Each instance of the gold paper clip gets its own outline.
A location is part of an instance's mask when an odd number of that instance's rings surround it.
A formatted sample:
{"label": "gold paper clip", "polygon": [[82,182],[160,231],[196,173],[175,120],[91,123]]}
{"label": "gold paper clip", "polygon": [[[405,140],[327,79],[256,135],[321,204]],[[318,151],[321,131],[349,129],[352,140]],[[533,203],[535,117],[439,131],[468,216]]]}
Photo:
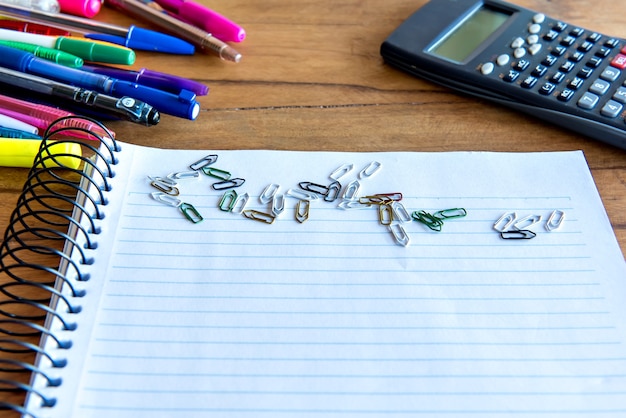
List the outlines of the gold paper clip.
{"label": "gold paper clip", "polygon": [[387,205],[379,205],[378,215],[379,217],[379,221],[381,225],[387,226],[391,225],[394,219],[393,212],[391,205],[385,204]]}
{"label": "gold paper clip", "polygon": [[295,217],[296,220],[300,223],[302,223],[309,219],[310,204],[310,200],[299,200],[296,206]]}
{"label": "gold paper clip", "polygon": [[262,212],[255,210],[244,210],[242,213],[246,218],[268,224],[272,224],[274,222],[275,218],[275,217],[270,214]]}

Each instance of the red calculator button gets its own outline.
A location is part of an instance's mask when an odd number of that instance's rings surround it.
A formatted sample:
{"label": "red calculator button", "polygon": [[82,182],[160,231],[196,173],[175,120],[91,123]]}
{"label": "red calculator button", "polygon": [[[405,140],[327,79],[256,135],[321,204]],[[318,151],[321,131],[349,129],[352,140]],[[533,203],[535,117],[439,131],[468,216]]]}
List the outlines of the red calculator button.
{"label": "red calculator button", "polygon": [[620,54],[619,54],[612,60],[611,65],[612,66],[619,69],[626,69],[626,55]]}

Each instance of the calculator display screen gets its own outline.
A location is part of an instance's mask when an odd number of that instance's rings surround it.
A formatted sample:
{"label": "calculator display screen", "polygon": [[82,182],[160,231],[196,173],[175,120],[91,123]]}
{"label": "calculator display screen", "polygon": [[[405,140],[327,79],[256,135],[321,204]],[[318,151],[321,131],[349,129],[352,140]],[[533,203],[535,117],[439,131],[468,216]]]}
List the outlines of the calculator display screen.
{"label": "calculator display screen", "polygon": [[441,36],[439,41],[430,49],[431,53],[458,63],[462,62],[491,35],[507,21],[511,14],[488,7],[482,6],[467,16],[458,24],[449,31]]}

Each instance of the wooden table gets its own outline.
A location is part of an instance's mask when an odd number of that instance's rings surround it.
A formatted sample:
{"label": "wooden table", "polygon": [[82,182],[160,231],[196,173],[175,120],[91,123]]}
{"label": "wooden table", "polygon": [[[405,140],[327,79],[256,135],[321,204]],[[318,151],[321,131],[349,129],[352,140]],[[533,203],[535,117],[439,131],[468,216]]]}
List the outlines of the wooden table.
{"label": "wooden table", "polygon": [[[164,115],[158,125],[150,128],[123,121],[108,123],[122,141],[156,147],[206,149],[334,150],[339,151],[454,151],[459,150],[528,152],[583,149],[622,250],[626,255],[626,152],[505,108],[455,93],[447,89],[402,73],[384,64],[379,52],[380,43],[406,18],[427,0],[303,0],[225,1],[215,0],[206,4],[241,24],[248,31],[244,43],[232,44],[244,57],[238,64],[221,61],[212,55],[179,56],[139,52],[133,69],[144,67],[198,80],[210,86],[210,95],[200,98],[201,113],[195,122]],[[626,37],[622,4],[611,0],[566,0],[554,2],[535,0],[514,0],[518,4],[584,27],[615,36]],[[0,230],[4,231],[28,170],[0,167]],[[135,24],[151,27],[106,7],[96,18],[103,21],[124,25]]]}

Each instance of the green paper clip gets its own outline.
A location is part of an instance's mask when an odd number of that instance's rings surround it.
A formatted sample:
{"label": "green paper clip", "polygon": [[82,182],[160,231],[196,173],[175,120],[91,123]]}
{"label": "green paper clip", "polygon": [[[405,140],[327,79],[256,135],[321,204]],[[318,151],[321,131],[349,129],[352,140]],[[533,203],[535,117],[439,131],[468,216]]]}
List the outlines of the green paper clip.
{"label": "green paper clip", "polygon": [[452,219],[457,218],[464,217],[467,215],[467,211],[463,208],[454,208],[450,209],[447,209],[438,211],[433,214],[434,217],[441,219]]}
{"label": "green paper clip", "polygon": [[218,205],[219,209],[225,212],[231,212],[237,200],[238,195],[235,190],[230,190],[225,192],[220,201]]}
{"label": "green paper clip", "polygon": [[229,180],[231,176],[231,173],[227,171],[212,167],[208,166],[204,166],[206,167],[202,167],[202,169],[203,173],[209,176],[225,181],[225,180]]}
{"label": "green paper clip", "polygon": [[204,219],[203,218],[194,206],[188,203],[182,203],[179,207],[181,211],[188,220],[195,224],[200,222]]}
{"label": "green paper clip", "polygon": [[419,211],[412,212],[412,218],[416,221],[420,222],[425,225],[430,229],[437,232],[440,232],[443,225],[443,221],[429,213],[428,213],[423,210]]}

